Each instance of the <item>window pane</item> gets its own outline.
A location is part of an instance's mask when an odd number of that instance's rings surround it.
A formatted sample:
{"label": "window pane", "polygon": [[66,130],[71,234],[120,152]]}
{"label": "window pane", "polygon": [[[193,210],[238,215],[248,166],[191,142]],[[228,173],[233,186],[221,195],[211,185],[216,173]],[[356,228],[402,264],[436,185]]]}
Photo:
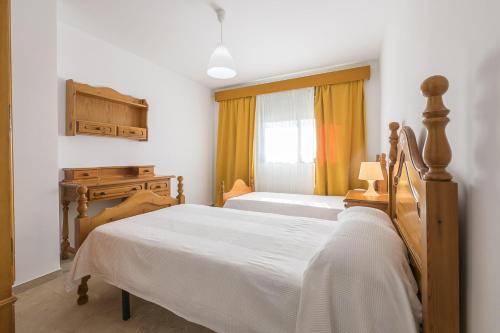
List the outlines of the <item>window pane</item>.
{"label": "window pane", "polygon": [[297,145],[298,139],[298,129],[296,121],[286,121],[282,122],[268,122],[264,124],[265,161],[269,163],[297,163],[298,157],[298,149]]}
{"label": "window pane", "polygon": [[301,134],[300,147],[300,160],[305,163],[313,163],[314,161],[316,151],[316,136],[314,123],[314,119],[304,119],[300,121],[301,123],[301,131],[300,136]]}

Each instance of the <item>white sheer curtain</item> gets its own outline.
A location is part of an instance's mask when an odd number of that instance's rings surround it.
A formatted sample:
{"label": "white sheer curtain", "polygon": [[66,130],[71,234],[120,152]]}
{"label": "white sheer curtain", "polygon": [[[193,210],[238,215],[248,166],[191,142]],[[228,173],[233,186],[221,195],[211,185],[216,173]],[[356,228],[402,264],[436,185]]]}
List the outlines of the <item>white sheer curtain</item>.
{"label": "white sheer curtain", "polygon": [[314,88],[307,88],[257,96],[256,115],[256,136],[255,183],[256,191],[312,194],[314,187],[314,161],[316,150],[316,136],[314,124]]}

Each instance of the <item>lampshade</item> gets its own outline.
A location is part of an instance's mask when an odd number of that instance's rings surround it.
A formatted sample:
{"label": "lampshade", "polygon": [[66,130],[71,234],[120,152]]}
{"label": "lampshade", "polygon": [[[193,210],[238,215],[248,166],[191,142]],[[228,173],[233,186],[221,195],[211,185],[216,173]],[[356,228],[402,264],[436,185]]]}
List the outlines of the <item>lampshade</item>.
{"label": "lampshade", "polygon": [[359,179],[364,180],[384,180],[383,176],[380,162],[361,162],[360,170],[359,175]]}
{"label": "lampshade", "polygon": [[236,76],[236,72],[234,62],[232,57],[227,48],[223,45],[219,44],[212,54],[210,58],[207,73],[209,76],[218,79],[227,79],[232,78]]}

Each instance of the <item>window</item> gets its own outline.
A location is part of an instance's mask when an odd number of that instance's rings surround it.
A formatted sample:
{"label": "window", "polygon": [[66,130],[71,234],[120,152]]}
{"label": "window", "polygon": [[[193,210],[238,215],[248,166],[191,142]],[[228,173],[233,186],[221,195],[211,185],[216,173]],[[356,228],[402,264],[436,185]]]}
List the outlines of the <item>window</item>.
{"label": "window", "polygon": [[314,115],[314,87],[257,96],[256,121],[256,152],[255,185],[257,191],[312,194],[314,187],[314,160],[316,153],[316,139]]}
{"label": "window", "polygon": [[263,158],[265,163],[313,163],[315,154],[315,140],[314,119],[302,119],[301,120],[274,122],[266,122],[263,124],[264,128],[264,134],[262,138],[263,142]]}

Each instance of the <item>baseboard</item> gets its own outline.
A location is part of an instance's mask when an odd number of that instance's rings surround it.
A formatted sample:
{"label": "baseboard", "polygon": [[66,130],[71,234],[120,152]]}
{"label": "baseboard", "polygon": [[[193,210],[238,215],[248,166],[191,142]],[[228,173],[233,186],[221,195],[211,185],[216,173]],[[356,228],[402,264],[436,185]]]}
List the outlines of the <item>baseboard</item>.
{"label": "baseboard", "polygon": [[19,294],[30,289],[52,280],[62,275],[63,273],[62,269],[59,269],[55,271],[45,275],[39,277],[24,283],[18,285],[13,287],[13,293],[15,294]]}

